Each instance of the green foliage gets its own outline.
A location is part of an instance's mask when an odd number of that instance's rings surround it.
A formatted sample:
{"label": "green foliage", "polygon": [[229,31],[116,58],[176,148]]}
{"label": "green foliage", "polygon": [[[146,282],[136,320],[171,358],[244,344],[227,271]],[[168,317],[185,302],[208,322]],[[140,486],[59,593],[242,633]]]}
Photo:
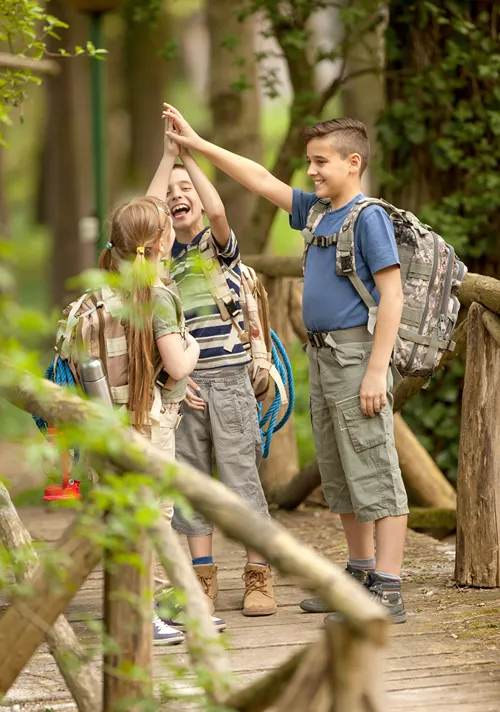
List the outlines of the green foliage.
{"label": "green foliage", "polygon": [[[379,121],[379,138],[386,167],[382,177],[382,193],[417,200],[419,216],[452,244],[471,269],[490,274],[499,274],[498,237],[500,226],[500,176],[498,169],[500,158],[500,39],[498,33],[498,9],[493,1],[484,3],[428,0],[419,3],[391,0],[390,24],[387,31],[388,91],[390,100]],[[463,377],[463,365],[455,362],[452,368],[432,381],[428,389],[410,401],[403,412],[412,428],[449,478],[454,481],[456,477],[460,423],[459,398]]]}
{"label": "green foliage", "polygon": [[[47,13],[43,4],[27,0],[0,0],[0,41],[8,47],[12,55],[35,60],[40,60],[47,54],[46,41],[49,37],[60,40],[59,30],[68,28],[66,23]],[[1,124],[10,124],[9,112],[15,107],[20,107],[27,97],[28,87],[32,84],[40,85],[41,80],[31,69],[21,69],[0,67],[0,146],[4,143],[2,137]],[[87,42],[85,48],[76,45],[73,54],[61,48],[57,54],[64,57],[76,56],[85,53],[98,59],[106,52],[102,49],[96,49],[91,42]]]}
{"label": "green foliage", "polygon": [[497,252],[500,202],[500,176],[498,169],[500,158],[500,39],[498,33],[498,10],[491,1],[489,11],[481,9],[485,4],[448,0],[441,2],[407,3],[401,0],[391,2],[391,23],[387,32],[387,51],[394,97],[380,117],[379,137],[387,162],[383,183],[385,189],[395,189],[415,181],[417,172],[427,170],[433,191],[430,199],[420,209],[421,218],[433,225],[458,250],[463,258],[482,258]]}

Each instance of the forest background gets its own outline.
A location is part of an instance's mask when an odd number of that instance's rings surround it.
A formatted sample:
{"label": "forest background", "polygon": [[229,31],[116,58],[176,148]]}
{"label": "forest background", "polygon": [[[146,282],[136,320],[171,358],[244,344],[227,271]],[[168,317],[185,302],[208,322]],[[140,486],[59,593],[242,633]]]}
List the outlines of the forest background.
{"label": "forest background", "polygon": [[[109,206],[145,190],[162,153],[161,104],[165,99],[177,106],[202,135],[265,164],[282,179],[309,191],[301,135],[305,126],[323,118],[349,114],[367,123],[374,155],[364,192],[381,196],[415,212],[452,243],[471,271],[500,277],[500,180],[499,165],[500,105],[498,15],[494,0],[467,1],[345,0],[341,2],[295,0],[285,3],[272,0],[150,0],[143,2],[126,1],[120,8],[103,16],[104,30],[108,166],[106,181]],[[67,299],[67,280],[94,264],[90,64],[99,60],[83,55],[59,60],[61,73],[44,79],[42,90],[20,80],[12,91],[12,76],[3,70],[0,81],[12,108],[5,119],[3,138],[9,147],[0,149],[0,234],[14,249],[20,305],[54,313]],[[464,363],[457,359],[428,388],[405,405],[403,416],[451,482],[456,476]],[[300,255],[301,237],[289,228],[287,216],[258,200],[202,163],[222,195],[244,254]],[[294,427],[283,468],[291,471],[315,459],[308,412],[307,361],[291,328],[283,335],[290,352],[297,389]],[[51,0],[48,11],[70,27],[57,29],[49,40],[50,52],[84,46],[89,34],[88,18],[66,2]],[[273,286],[272,303],[281,324],[288,319],[285,281]],[[3,404],[0,422],[16,421],[15,431],[34,427],[29,419]],[[50,362],[50,340],[26,337],[28,347],[40,348]],[[0,27],[5,49],[9,49],[9,14],[2,13]],[[40,490],[23,496],[21,503],[40,499]],[[7,3],[13,13],[22,3]]]}

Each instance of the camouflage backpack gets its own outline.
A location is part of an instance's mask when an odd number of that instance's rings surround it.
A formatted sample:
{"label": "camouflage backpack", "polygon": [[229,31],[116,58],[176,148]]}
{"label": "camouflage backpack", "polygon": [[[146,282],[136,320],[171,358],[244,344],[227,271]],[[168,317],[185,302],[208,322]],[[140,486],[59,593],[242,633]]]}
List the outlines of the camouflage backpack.
{"label": "camouflage backpack", "polygon": [[[240,309],[234,295],[227,282],[220,264],[210,231],[206,230],[200,242],[199,247],[202,268],[223,321],[232,321],[232,328],[226,348],[232,350],[236,341],[240,340],[245,349],[249,351],[252,360],[249,366],[250,378],[257,402],[265,400],[272,379],[279,391],[283,405],[288,402],[285,386],[272,360],[272,342],[270,317],[267,293],[261,281],[252,268],[240,263],[241,275]],[[242,329],[238,321],[243,314],[244,329]]]}
{"label": "camouflage backpack", "polygon": [[387,212],[393,224],[400,261],[404,303],[400,326],[393,356],[393,365],[400,375],[432,377],[444,353],[456,347],[451,337],[456,323],[460,306],[457,293],[468,269],[456,256],[453,247],[448,244],[428,226],[423,224],[411,213],[397,208],[383,200],[371,198],[361,198],[351,209],[338,233],[326,236],[313,234],[321,219],[330,208],[330,199],[321,199],[313,205],[308,215],[306,227],[302,232],[305,242],[304,261],[309,244],[325,247],[336,244],[336,274],[348,277],[369,310],[368,330],[373,333],[378,305],[356,272],[354,241],[354,229],[356,221],[362,210],[371,205],[378,205]]}

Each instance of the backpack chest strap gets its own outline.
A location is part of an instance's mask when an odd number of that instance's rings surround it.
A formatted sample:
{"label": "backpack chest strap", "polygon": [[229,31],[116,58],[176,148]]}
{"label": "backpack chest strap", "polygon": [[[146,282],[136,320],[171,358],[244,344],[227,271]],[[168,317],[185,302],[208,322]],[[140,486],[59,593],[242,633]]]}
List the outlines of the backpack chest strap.
{"label": "backpack chest strap", "polygon": [[307,246],[312,245],[319,246],[317,247],[325,248],[337,243],[338,239],[339,233],[334,233],[330,235],[325,236],[321,235],[314,235],[309,228],[305,227],[301,232],[304,241]]}

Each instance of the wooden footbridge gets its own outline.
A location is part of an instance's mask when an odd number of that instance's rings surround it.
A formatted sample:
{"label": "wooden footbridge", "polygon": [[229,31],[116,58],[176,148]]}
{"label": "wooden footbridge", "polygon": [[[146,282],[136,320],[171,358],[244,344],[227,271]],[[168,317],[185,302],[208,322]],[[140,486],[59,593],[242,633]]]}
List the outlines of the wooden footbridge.
{"label": "wooden footbridge", "polygon": [[[383,673],[384,687],[387,692],[387,712],[497,712],[500,708],[500,590],[458,588],[453,584],[454,546],[409,531],[405,565],[404,589],[408,611],[408,623],[391,629]],[[230,661],[232,669],[241,684],[255,680],[315,639],[322,624],[323,616],[303,614],[297,605],[304,593],[295,581],[276,575],[278,609],[277,616],[250,620],[241,615],[243,548],[217,534],[215,544],[221,590],[219,610],[228,623],[227,636],[231,645]],[[77,709],[47,647],[44,643],[31,660],[7,695],[4,707],[22,712]],[[278,520],[300,539],[307,540],[320,552],[341,565],[345,560],[345,550],[338,520],[324,510],[308,508],[294,513],[277,513]],[[97,643],[96,635],[89,630],[88,619],[102,619],[102,599],[103,575],[100,566],[91,575],[69,606],[68,617],[79,639],[89,645]],[[36,540],[54,543],[68,524],[70,513],[31,508],[19,511],[23,520]],[[187,660],[186,646],[155,649],[154,664],[155,682],[158,688],[169,679],[169,664]],[[164,709],[178,709],[172,703]]]}

